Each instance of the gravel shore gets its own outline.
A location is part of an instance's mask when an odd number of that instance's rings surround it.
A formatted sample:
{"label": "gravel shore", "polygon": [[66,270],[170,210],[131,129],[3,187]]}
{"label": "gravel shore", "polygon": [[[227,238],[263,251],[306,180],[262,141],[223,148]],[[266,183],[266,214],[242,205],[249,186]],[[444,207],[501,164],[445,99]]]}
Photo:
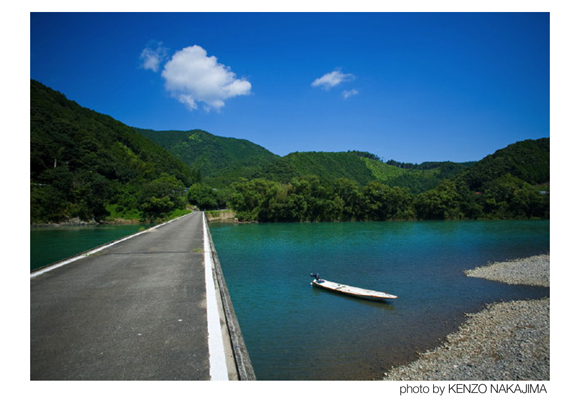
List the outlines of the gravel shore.
{"label": "gravel shore", "polygon": [[[542,381],[550,379],[549,298],[538,300],[505,302],[488,305],[483,311],[473,314],[468,314],[468,320],[454,333],[449,335],[443,345],[420,355],[419,359],[407,365],[394,368],[385,374],[384,380],[398,381],[421,380],[471,381],[484,380],[507,381],[513,380]],[[549,287],[549,255],[541,255],[524,259],[492,264],[466,272],[466,275],[509,283]]]}
{"label": "gravel shore", "polygon": [[475,277],[503,282],[510,284],[515,284],[550,287],[550,274],[549,267],[550,259],[549,255],[540,255],[506,262],[494,263],[490,265],[473,269],[465,272],[468,277]]}

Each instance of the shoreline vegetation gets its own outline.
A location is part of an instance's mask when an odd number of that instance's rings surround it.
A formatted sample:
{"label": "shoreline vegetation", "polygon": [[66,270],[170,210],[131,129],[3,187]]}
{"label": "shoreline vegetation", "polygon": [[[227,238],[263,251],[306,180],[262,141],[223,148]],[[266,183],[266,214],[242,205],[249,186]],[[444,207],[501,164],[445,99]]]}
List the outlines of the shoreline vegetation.
{"label": "shoreline vegetation", "polygon": [[[383,380],[392,381],[433,380],[456,381],[546,381],[550,379],[550,348],[549,323],[550,297],[538,300],[521,300],[489,304],[481,311],[474,314],[467,314],[468,319],[457,331],[447,336],[443,345],[420,354],[418,359],[407,365],[395,367],[384,374]],[[467,276],[513,284],[550,287],[549,254],[492,264],[464,272]]]}

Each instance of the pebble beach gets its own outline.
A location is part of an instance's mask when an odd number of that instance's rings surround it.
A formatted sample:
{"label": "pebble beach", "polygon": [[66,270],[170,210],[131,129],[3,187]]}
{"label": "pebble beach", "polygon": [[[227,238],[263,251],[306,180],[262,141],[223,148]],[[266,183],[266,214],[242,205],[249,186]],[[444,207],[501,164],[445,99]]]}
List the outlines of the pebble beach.
{"label": "pebble beach", "polygon": [[[421,354],[418,359],[410,364],[393,368],[385,374],[383,379],[392,381],[433,380],[456,381],[545,381],[550,379],[550,365],[549,298],[538,300],[523,300],[490,304],[478,313],[467,315],[467,321],[461,325],[457,332],[448,335],[443,345]],[[549,255],[541,255],[522,259],[492,264],[464,272],[468,276],[514,284],[550,287]]]}

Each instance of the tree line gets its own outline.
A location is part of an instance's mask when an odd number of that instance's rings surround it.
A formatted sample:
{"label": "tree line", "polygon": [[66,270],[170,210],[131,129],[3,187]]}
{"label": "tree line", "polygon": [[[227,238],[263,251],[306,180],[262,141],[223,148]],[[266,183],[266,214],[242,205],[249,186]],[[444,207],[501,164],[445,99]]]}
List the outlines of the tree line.
{"label": "tree line", "polygon": [[445,179],[434,189],[414,195],[408,189],[396,186],[390,187],[377,181],[361,186],[351,179],[340,178],[327,185],[316,176],[297,177],[285,183],[259,178],[251,180],[240,180],[224,190],[217,190],[202,184],[196,184],[188,191],[188,201],[202,209],[215,209],[227,207],[236,211],[238,220],[249,222],[308,222],[410,220],[483,219],[518,219],[549,218],[549,194],[509,174],[487,183],[482,191],[471,191],[467,183]]}

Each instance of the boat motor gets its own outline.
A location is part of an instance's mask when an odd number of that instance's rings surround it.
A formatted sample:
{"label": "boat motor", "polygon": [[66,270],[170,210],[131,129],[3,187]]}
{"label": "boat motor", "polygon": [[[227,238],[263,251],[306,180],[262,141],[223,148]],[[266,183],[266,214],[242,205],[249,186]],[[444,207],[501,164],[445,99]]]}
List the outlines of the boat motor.
{"label": "boat motor", "polygon": [[311,273],[310,276],[314,278],[315,278],[315,279],[318,283],[320,280],[320,275],[317,273]]}

